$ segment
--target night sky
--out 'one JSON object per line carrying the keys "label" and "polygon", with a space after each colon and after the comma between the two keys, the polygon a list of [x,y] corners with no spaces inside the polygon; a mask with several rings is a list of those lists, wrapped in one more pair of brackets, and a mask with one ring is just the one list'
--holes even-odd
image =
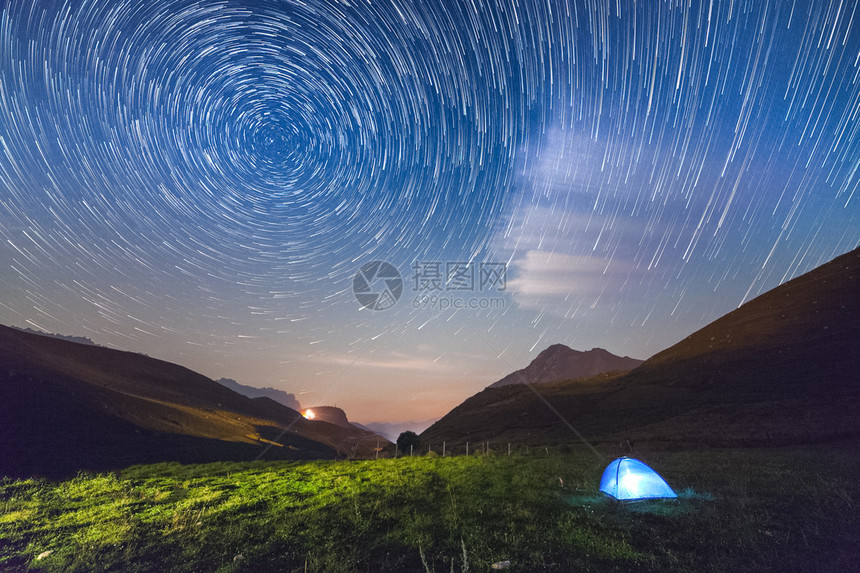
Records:
{"label": "night sky", "polygon": [[[646,359],[751,298],[860,245],[860,5],[850,1],[558,1],[288,1],[0,0],[0,323],[92,338],[96,343],[173,361],[210,376],[294,392],[304,405],[337,404],[358,422],[414,420],[438,416],[558,341],[581,351],[600,346],[617,354]],[[373,261],[389,262],[403,278],[375,278]],[[371,299],[354,296],[364,280]],[[387,285],[400,298],[379,297]]]}

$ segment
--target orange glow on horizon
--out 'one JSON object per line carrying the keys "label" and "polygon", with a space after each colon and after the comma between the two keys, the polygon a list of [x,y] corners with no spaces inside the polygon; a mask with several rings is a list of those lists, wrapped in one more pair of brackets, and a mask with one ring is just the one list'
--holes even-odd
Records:
{"label": "orange glow on horizon", "polygon": [[315,419],[316,416],[312,409],[308,409],[304,411],[303,415],[306,419],[311,420]]}

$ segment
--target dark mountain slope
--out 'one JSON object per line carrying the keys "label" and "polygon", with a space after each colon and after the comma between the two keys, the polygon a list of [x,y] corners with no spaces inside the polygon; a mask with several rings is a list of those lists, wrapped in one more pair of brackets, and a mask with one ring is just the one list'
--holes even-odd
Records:
{"label": "dark mountain slope", "polygon": [[136,463],[167,461],[199,462],[226,459],[254,459],[269,444],[266,456],[278,458],[316,458],[350,454],[376,445],[376,437],[359,430],[306,421],[297,412],[268,399],[253,399],[242,396],[191,370],[144,356],[27,333],[0,325],[0,475],[64,475],[82,469],[114,469]]}
{"label": "dark mountain slope", "polygon": [[[860,423],[855,413],[860,405],[860,250],[854,250],[753,300],[651,358],[630,373],[533,387],[571,424],[591,440],[695,441],[719,445],[746,443],[783,443],[826,440],[860,435]],[[423,441],[499,439],[512,440],[574,440],[573,432],[527,387],[489,388],[467,400],[422,434]]]}

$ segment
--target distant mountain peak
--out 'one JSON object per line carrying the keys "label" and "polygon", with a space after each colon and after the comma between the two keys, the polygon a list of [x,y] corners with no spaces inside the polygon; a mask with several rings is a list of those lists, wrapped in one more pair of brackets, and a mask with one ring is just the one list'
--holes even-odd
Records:
{"label": "distant mountain peak", "polygon": [[556,343],[549,346],[538,354],[545,354],[553,352],[564,351],[569,351],[573,350],[575,352],[580,352],[575,350],[574,350],[567,346],[561,343]]}
{"label": "distant mountain peak", "polygon": [[560,355],[570,355],[571,353],[582,354],[583,352],[571,348],[561,343],[557,343],[549,346],[539,353],[535,360],[546,359]]}
{"label": "distant mountain peak", "polygon": [[302,408],[294,394],[270,387],[260,388],[239,383],[233,379],[223,378],[219,378],[216,382],[238,393],[247,397],[254,398],[266,397],[299,412]]}
{"label": "distant mountain peak", "polygon": [[350,427],[351,425],[344,410],[335,406],[324,406],[313,406],[306,409],[302,412],[304,416],[314,420],[327,422],[344,427]]}
{"label": "distant mountain peak", "polygon": [[593,348],[587,351],[578,351],[560,343],[556,343],[541,351],[535,359],[525,368],[518,370],[489,386],[491,388],[524,383],[539,384],[593,376],[614,371],[627,371],[637,367],[643,361],[627,357],[619,357],[602,348]]}

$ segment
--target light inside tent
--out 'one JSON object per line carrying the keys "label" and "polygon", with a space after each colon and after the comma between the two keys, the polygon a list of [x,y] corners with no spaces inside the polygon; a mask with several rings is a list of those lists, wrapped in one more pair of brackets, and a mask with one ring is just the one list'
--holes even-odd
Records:
{"label": "light inside tent", "polygon": [[632,458],[622,457],[614,460],[608,465],[602,476],[600,484],[600,491],[618,500],[627,501],[646,499],[677,498],[676,494],[660,475],[642,461]]}

